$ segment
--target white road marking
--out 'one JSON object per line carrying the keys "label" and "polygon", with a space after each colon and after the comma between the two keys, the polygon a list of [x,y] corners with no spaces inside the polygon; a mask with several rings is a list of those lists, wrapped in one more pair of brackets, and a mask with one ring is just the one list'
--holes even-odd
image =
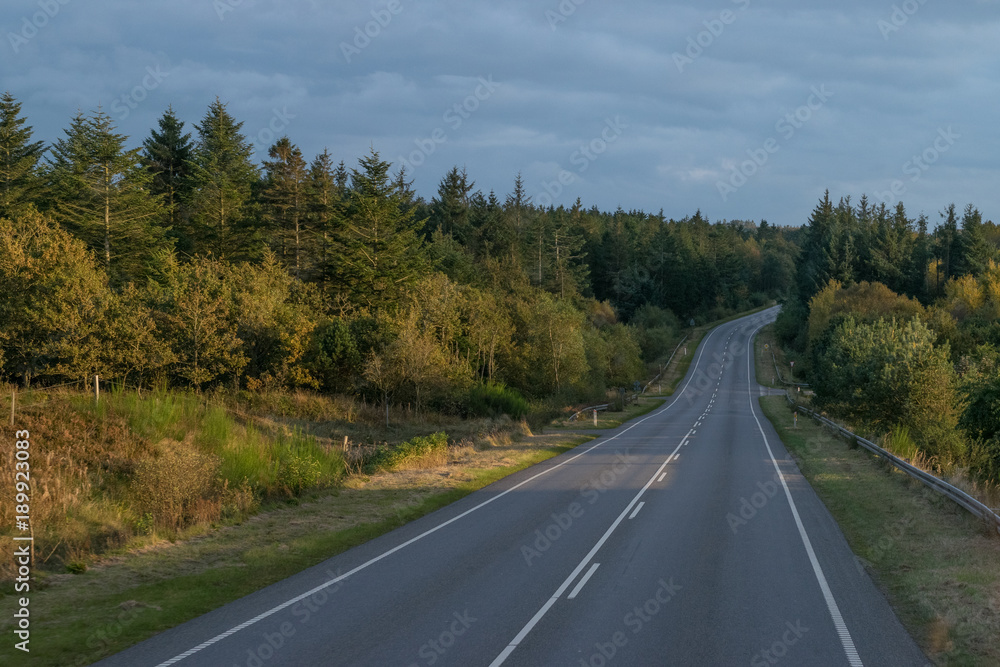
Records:
{"label": "white road marking", "polygon": [[595,562],[587,572],[580,580],[567,597],[567,599],[574,599],[580,591],[589,580],[599,566],[600,564]]}
{"label": "white road marking", "polygon": [[518,633],[507,647],[490,663],[490,667],[499,667],[542,618],[565,591],[571,583],[593,558],[614,531],[629,513],[638,500],[660,475],[673,455],[686,443],[688,438],[686,436],[677,447],[667,458],[644,486],[640,490],[603,535],[548,600]]}
{"label": "white road marking", "polygon": [[657,481],[659,483],[663,482],[665,478],[667,473],[665,472],[663,473],[662,473]]}
{"label": "white road marking", "polygon": [[[764,442],[766,448],[786,496],[796,525],[833,622],[845,653],[851,667],[863,667],[863,664],[819,562],[786,482],[771,448],[755,409],[752,388],[752,382],[749,382],[750,364],[750,355],[747,355],[748,383],[748,395],[751,411]],[[751,334],[751,339],[761,327]]]}
{"label": "white road marking", "polygon": [[[620,432],[557,464],[540,472],[454,517],[359,565],[345,573],[325,582],[207,640],[188,650],[161,663],[156,667],[168,667],[177,663],[289,607],[321,590],[323,590],[384,559],[400,550],[496,501],[517,489],[616,439],[636,426],[665,412],[674,406],[687,389],[695,377],[693,372],[682,390],[674,396],[672,401],[634,423]],[[555,600],[553,597],[535,616],[540,619]],[[697,368],[707,348],[703,345],[693,365]],[[517,645],[513,643],[500,655],[505,658]],[[715,329],[703,339],[702,343],[706,342],[714,335]],[[652,478],[639,495],[653,482]],[[667,464],[665,460],[658,472]],[[525,627],[524,634],[531,628]],[[678,448],[684,444],[684,440]]]}
{"label": "white road marking", "polygon": [[636,507],[629,517],[630,520],[634,518],[639,512],[645,504],[642,500]]}

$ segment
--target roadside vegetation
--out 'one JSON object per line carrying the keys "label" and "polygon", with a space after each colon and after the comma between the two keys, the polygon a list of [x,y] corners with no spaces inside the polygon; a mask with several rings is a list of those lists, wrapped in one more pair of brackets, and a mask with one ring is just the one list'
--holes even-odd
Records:
{"label": "roadside vegetation", "polygon": [[859,567],[864,567],[886,595],[902,622],[928,656],[938,665],[994,665],[1000,663],[1000,540],[992,529],[954,503],[858,448],[854,449],[815,422],[801,416],[793,428],[792,412],[783,396],[761,397],[763,412],[773,424],[804,475],[835,518],[858,559]]}
{"label": "roadside vegetation", "polygon": [[846,198],[835,205],[827,195],[817,206],[802,236],[802,253],[797,264],[798,290],[779,316],[775,329],[779,343],[798,359],[796,377],[810,382],[815,406],[848,423],[853,431],[885,443],[898,455],[919,462],[936,473],[978,489],[983,497],[996,499],[1000,475],[1000,249],[1000,229],[971,205],[959,212],[953,204],[942,211],[940,225],[929,231],[927,218],[910,219],[902,202],[893,209],[873,205],[864,198],[855,206]]}
{"label": "roadside vegetation", "polygon": [[[994,529],[949,500],[861,448],[853,446],[802,413],[793,423],[793,408],[784,396],[761,397],[760,405],[804,475],[839,524],[858,560],[859,567],[864,567],[889,600],[903,624],[936,665],[992,665],[1000,661],[1000,644],[995,640],[1000,629],[1000,538]],[[767,385],[775,374],[770,351],[780,360],[786,358],[774,332],[774,324],[761,329],[755,341],[756,372],[759,383]],[[889,433],[879,444],[927,470],[931,468],[909,440],[902,442]],[[983,490],[966,478],[950,481],[972,493]],[[812,397],[807,393],[794,393],[796,404],[811,403]]]}

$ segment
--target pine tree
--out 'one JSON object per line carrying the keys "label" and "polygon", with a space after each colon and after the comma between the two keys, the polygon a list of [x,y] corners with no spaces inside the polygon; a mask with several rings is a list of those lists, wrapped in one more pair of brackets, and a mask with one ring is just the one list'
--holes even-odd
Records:
{"label": "pine tree", "polygon": [[829,253],[829,249],[836,229],[836,215],[827,190],[820,202],[814,209],[810,217],[808,226],[804,229],[805,235],[802,250],[802,260],[799,265],[799,297],[801,303],[805,303],[835,276]]}
{"label": "pine tree", "polygon": [[478,197],[473,198],[470,213],[470,221],[476,232],[476,240],[475,245],[478,259],[503,258],[511,256],[514,239],[509,226],[505,224],[504,216],[502,207],[494,192],[490,191],[488,198]]}
{"label": "pine tree", "polygon": [[928,221],[926,215],[922,214],[917,221],[917,232],[912,249],[908,287],[907,291],[923,303],[928,302],[927,269],[933,255],[932,246],[932,241],[928,234]]}
{"label": "pine tree", "polygon": [[112,119],[100,109],[87,118],[78,112],[65,136],[55,144],[47,175],[51,186],[55,214],[58,220],[84,242],[99,258],[114,285],[143,278],[156,254],[170,245],[161,222],[163,214],[162,196],[151,194],[151,174],[142,166],[138,149],[125,150],[126,136],[116,132]]}
{"label": "pine tree", "polygon": [[[190,133],[184,133],[184,123],[178,119],[171,106],[158,121],[159,131],[153,130],[143,144],[142,162],[152,175],[151,190],[154,194],[161,195],[168,212],[169,225],[176,235],[180,230],[186,217],[183,203],[190,198],[190,182],[191,161],[193,157],[193,146]],[[188,246],[186,238],[181,244]]]}
{"label": "pine tree", "polygon": [[552,278],[549,289],[562,298],[579,295],[587,280],[589,270],[586,263],[585,240],[580,224],[580,201],[578,198],[571,211],[567,212],[560,207],[554,214],[554,220],[551,230],[551,256]]}
{"label": "pine tree", "polygon": [[474,187],[474,182],[470,181],[464,168],[460,172],[456,165],[445,176],[441,181],[438,188],[438,196],[432,200],[429,224],[429,231],[440,230],[443,234],[452,236],[460,243],[468,245],[473,237],[469,217],[470,194]]}
{"label": "pine tree", "polygon": [[218,98],[210,106],[201,123],[196,126],[198,138],[191,167],[191,194],[188,202],[191,214],[190,236],[193,240],[193,251],[199,253],[214,253],[217,257],[234,259],[254,254],[258,249],[252,223],[252,190],[259,177],[259,172],[252,160],[252,147],[241,132],[243,122],[236,122]]}
{"label": "pine tree", "polygon": [[961,244],[962,250],[962,263],[958,270],[961,275],[971,274],[969,275],[980,276],[985,272],[990,261],[995,258],[995,252],[986,239],[984,231],[981,213],[970,203],[965,209],[962,222]]}
{"label": "pine tree", "polygon": [[950,204],[940,215],[944,220],[935,231],[936,243],[935,255],[942,263],[940,286],[948,279],[957,275],[956,270],[961,263],[961,240],[959,236],[956,208],[954,204]]}
{"label": "pine tree", "polygon": [[513,191],[507,196],[504,206],[505,216],[513,238],[511,261],[516,264],[520,263],[521,253],[528,254],[525,245],[532,210],[531,197],[526,194],[520,171],[516,177]]}
{"label": "pine tree", "polygon": [[264,162],[265,178],[262,195],[265,211],[265,216],[272,231],[270,236],[272,244],[285,266],[298,278],[313,264],[313,235],[308,223],[308,169],[301,152],[286,136],[278,140],[269,150],[270,161]]}
{"label": "pine tree", "polygon": [[424,222],[414,220],[413,211],[404,211],[404,203],[398,189],[389,179],[388,172],[390,164],[381,160],[379,154],[373,150],[359,162],[360,169],[352,169],[352,183],[347,202],[344,229],[338,233],[337,246],[338,260],[334,268],[339,290],[347,294],[354,303],[372,308],[379,308],[397,302],[402,291],[426,272],[426,263],[417,234]]}
{"label": "pine tree", "polygon": [[31,142],[32,127],[25,125],[25,119],[19,116],[22,107],[8,91],[0,99],[0,218],[9,218],[21,211],[29,204],[34,202],[40,191],[41,183],[38,173],[39,162],[44,151],[44,142]]}
{"label": "pine tree", "polygon": [[333,236],[341,221],[343,210],[343,191],[338,187],[331,154],[325,149],[324,152],[316,157],[310,165],[307,184],[309,225],[315,232],[317,239],[316,271],[321,280],[326,280],[330,275],[330,264],[334,257],[331,251]]}

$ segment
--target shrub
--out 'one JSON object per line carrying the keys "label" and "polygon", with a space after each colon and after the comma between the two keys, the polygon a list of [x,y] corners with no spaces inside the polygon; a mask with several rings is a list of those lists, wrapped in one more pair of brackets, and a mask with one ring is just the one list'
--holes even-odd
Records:
{"label": "shrub", "polygon": [[395,447],[390,447],[386,445],[376,448],[365,463],[365,471],[370,473],[379,470],[390,470],[425,462],[429,459],[439,459],[447,449],[448,442],[446,433],[438,432],[427,436],[417,436]]}
{"label": "shrub", "polygon": [[501,383],[476,384],[469,392],[467,403],[469,416],[496,417],[505,414],[514,419],[521,419],[529,413],[529,405],[527,401],[517,390],[507,387]]}

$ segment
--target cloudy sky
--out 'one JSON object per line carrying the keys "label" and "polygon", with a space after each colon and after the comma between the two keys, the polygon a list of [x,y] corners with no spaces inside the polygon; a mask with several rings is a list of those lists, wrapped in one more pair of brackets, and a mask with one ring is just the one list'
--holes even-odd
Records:
{"label": "cloudy sky", "polygon": [[679,218],[700,209],[711,219],[766,219],[775,224],[803,224],[822,193],[906,203],[911,214],[926,213],[935,224],[944,205],[974,203],[991,219],[1000,221],[1000,133],[995,129],[1000,86],[1000,0],[841,0],[717,0],[710,2],[571,0],[424,1],[215,0],[5,0],[0,8],[0,86],[20,100],[38,139],[56,141],[77,109],[103,107],[138,146],[170,104],[191,129],[217,95],[225,102],[263,158],[272,139],[286,133],[310,159],[325,148],[351,166],[372,146],[395,165],[405,163],[419,194],[430,200],[446,170],[463,165],[480,190],[506,195],[519,171],[535,203],[569,206],[579,196],[586,207],[640,209]]}

